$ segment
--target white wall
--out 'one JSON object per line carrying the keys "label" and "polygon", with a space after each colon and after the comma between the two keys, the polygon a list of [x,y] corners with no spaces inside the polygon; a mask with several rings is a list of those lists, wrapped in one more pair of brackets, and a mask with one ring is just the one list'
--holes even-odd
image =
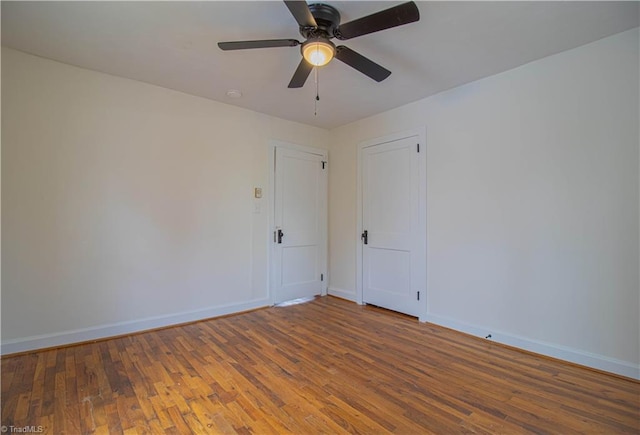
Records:
{"label": "white wall", "polygon": [[639,117],[638,28],[437,95],[333,130],[330,151],[330,293],[355,299],[356,193],[357,144],[361,141],[427,125],[428,320],[482,336],[491,333],[495,340],[634,377],[640,377],[639,188]]}
{"label": "white wall", "polygon": [[267,197],[262,198],[262,213],[253,214],[253,186],[268,187],[268,143],[270,139],[326,148],[328,131],[290,122],[162,88],[66,65],[2,48],[2,340],[4,353],[87,339],[267,305]]}

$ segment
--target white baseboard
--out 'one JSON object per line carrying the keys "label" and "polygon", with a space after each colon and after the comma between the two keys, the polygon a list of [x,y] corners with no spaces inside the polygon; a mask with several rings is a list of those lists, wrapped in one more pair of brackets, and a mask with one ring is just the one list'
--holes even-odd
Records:
{"label": "white baseboard", "polygon": [[547,343],[481,327],[465,324],[449,318],[428,313],[425,321],[438,325],[483,338],[491,334],[490,340],[539,354],[571,362],[577,364],[640,380],[640,365],[595,354],[555,344]]}
{"label": "white baseboard", "polygon": [[[98,326],[3,341],[0,353],[4,355],[101,339],[210,318],[246,311],[271,305],[269,299],[260,299],[242,303],[213,307],[197,310],[147,318],[138,320]],[[467,324],[442,316],[427,314],[425,321],[483,338],[490,334],[492,341],[582,365],[640,380],[640,366],[631,363],[554,344],[547,343]],[[329,286],[327,294],[351,301],[356,302],[355,293]]]}
{"label": "white baseboard", "polygon": [[354,302],[358,302],[356,300],[356,293],[354,292],[349,291],[329,286],[328,290],[328,294],[336,297]]}
{"label": "white baseboard", "polygon": [[211,318],[264,307],[272,305],[267,298],[242,303],[210,307],[202,309],[159,316],[150,317],[143,319],[72,330],[8,340],[2,342],[0,354],[6,355],[40,349],[90,341],[134,333],[153,329]]}

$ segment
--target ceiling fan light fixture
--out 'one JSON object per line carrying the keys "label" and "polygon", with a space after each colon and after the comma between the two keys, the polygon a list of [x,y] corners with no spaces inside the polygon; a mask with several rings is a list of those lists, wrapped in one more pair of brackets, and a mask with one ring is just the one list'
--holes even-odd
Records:
{"label": "ceiling fan light fixture", "polygon": [[305,60],[312,65],[317,66],[323,66],[331,61],[335,54],[335,45],[327,39],[321,38],[317,38],[313,39],[310,39],[303,43],[301,49],[302,54]]}

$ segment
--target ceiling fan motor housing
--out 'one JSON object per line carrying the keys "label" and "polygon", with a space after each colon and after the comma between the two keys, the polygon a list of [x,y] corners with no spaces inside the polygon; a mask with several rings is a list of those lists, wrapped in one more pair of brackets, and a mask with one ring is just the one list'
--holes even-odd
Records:
{"label": "ceiling fan motor housing", "polygon": [[324,38],[329,39],[334,37],[335,31],[338,27],[340,23],[340,14],[335,8],[329,5],[320,3],[309,4],[309,9],[317,24],[317,28],[300,26],[300,33],[305,39],[314,38]]}

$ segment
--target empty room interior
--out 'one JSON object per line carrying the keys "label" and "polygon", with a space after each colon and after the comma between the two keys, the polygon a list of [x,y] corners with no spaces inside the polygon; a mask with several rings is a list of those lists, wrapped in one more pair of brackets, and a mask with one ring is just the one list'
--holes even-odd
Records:
{"label": "empty room interior", "polygon": [[635,2],[295,1],[111,2],[1,1],[1,432],[10,433],[86,434],[91,433],[236,433],[240,434],[391,433],[640,433],[640,2]]}

